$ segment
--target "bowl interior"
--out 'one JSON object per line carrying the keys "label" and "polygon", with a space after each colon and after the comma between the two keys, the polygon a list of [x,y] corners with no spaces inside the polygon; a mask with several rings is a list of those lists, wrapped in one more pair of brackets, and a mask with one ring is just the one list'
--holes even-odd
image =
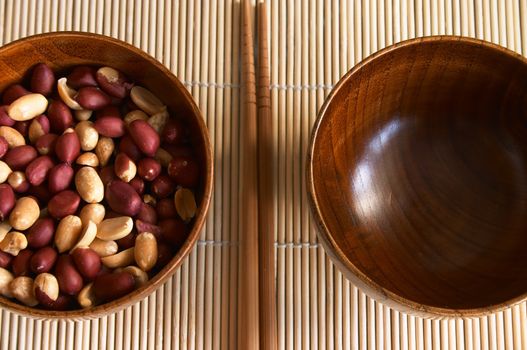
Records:
{"label": "bowl interior", "polygon": [[191,131],[192,145],[201,168],[201,182],[196,194],[198,209],[192,229],[185,243],[178,251],[169,264],[151,279],[145,286],[118,300],[91,309],[60,312],[32,309],[0,297],[0,306],[5,306],[17,312],[42,317],[82,318],[99,316],[126,306],[143,298],[153,291],[175,271],[189,252],[198,238],[207,211],[212,189],[212,155],[207,130],[198,108],[184,86],[160,63],[139,49],[120,41],[105,36],[86,33],[64,32],[46,34],[25,38],[0,48],[0,92],[14,82],[24,81],[28,77],[31,67],[40,62],[45,62],[57,73],[77,65],[106,65],[119,69],[134,81],[150,90],[167,105],[171,115],[184,119]]}
{"label": "bowl interior", "polygon": [[492,307],[526,295],[527,286],[527,63],[516,55],[489,44],[456,38],[434,38],[402,44],[384,51],[353,69],[339,84],[323,108],[314,133],[310,169],[312,197],[321,226],[322,239],[342,265],[365,285],[415,306],[462,310]]}

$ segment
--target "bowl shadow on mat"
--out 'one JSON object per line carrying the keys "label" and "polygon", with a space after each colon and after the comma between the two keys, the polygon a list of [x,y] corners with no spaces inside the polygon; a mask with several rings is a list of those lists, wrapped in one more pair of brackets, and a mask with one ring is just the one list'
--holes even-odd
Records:
{"label": "bowl shadow on mat", "polygon": [[477,40],[457,37],[429,37],[403,42],[380,51],[357,65],[337,84],[322,108],[314,128],[308,158],[307,183],[315,219],[320,228],[319,237],[331,258],[354,283],[378,300],[399,310],[426,317],[479,316],[500,310],[527,299],[527,163],[527,60],[517,54],[495,45]]}

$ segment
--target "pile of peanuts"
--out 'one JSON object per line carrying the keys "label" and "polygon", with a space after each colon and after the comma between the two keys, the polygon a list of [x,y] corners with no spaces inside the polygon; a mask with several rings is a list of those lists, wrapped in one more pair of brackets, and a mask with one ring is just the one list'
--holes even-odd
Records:
{"label": "pile of peanuts", "polygon": [[168,262],[185,241],[197,209],[194,193],[199,182],[200,170],[191,146],[189,130],[180,118],[170,118],[167,108],[152,92],[131,82],[123,73],[111,67],[77,66],[57,81],[51,67],[41,63],[33,67],[26,86],[14,84],[4,90],[0,110],[0,295],[15,299],[28,306],[54,310],[67,310],[92,307],[121,297],[143,285]]}

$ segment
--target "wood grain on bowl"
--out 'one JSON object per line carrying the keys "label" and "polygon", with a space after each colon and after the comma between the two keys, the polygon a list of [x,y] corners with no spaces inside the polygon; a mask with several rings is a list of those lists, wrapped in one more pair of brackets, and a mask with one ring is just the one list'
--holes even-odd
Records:
{"label": "wood grain on bowl", "polygon": [[[59,32],[33,36],[16,41],[0,48],[0,92],[15,82],[29,83],[29,73],[37,63],[45,63],[57,74],[79,65],[114,67],[152,92],[154,96],[166,104],[171,115],[176,115],[183,120],[190,130],[190,136],[196,157],[195,166],[200,172],[200,182],[196,187],[196,196],[197,208],[191,231],[184,242],[176,241],[178,249],[172,259],[166,254],[174,248],[163,247],[164,258],[155,268],[160,270],[143,286],[119,299],[97,306],[81,310],[67,311],[52,311],[33,308],[21,305],[5,298],[0,297],[0,306],[14,312],[39,318],[55,318],[72,320],[99,317],[126,307],[147,296],[160,286],[173,273],[190,251],[199,237],[211,197],[213,172],[212,165],[212,153],[206,126],[201,115],[190,94],[172,73],[160,63],[139,49],[118,40],[95,34],[71,32]],[[145,98],[144,94],[139,93],[138,102]],[[50,125],[53,130],[61,125]],[[174,221],[167,218],[166,222]]]}
{"label": "wood grain on bowl", "polygon": [[316,220],[320,228],[319,236],[329,254],[349,278],[376,298],[393,307],[424,316],[476,316],[499,310],[525,299],[527,290],[527,60],[505,49],[478,40],[450,37],[433,37],[404,42],[381,51],[357,65],[336,86],[321,110],[312,135],[307,172],[309,190]]}

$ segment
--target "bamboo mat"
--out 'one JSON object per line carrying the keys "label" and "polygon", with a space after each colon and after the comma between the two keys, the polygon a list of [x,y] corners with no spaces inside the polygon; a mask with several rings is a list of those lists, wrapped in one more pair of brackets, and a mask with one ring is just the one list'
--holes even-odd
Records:
{"label": "bamboo mat", "polygon": [[[272,115],[274,119],[276,241],[278,341],[280,349],[527,349],[527,307],[525,303],[486,318],[442,320],[425,320],[394,311],[370,299],[347,281],[331,263],[317,242],[315,228],[310,216],[304,185],[305,156],[311,126],[318,110],[333,84],[354,64],[371,53],[392,43],[417,36],[436,34],[459,34],[486,39],[527,55],[527,2],[523,0],[269,0],[269,25]],[[239,156],[240,0],[0,0],[0,45],[36,33],[60,30],[77,30],[101,33],[124,40],[148,52],[169,67],[185,84],[198,102],[208,125],[215,152],[216,175],[214,196],[205,229],[197,246],[173,278],[149,298],[112,316],[86,322],[62,322],[26,319],[2,310],[0,314],[0,349],[235,349],[236,341],[238,266],[238,224],[241,211],[238,205]]]}

